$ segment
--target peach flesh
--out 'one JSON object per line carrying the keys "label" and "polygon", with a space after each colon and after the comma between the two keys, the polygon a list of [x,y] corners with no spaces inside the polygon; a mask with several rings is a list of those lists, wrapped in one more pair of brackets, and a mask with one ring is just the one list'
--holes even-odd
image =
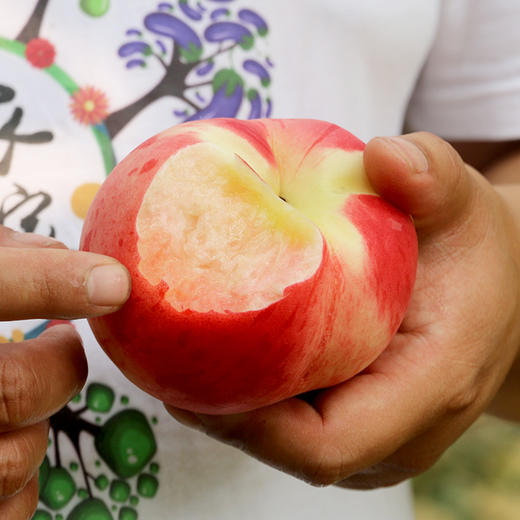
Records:
{"label": "peach flesh", "polygon": [[139,270],[153,286],[165,281],[169,288],[164,297],[177,311],[190,310],[200,312],[242,312],[262,309],[283,298],[285,288],[310,278],[318,269],[322,260],[323,242],[320,232],[307,218],[280,199],[270,186],[260,179],[246,163],[234,155],[208,143],[200,143],[182,150],[165,162],[148,188],[137,216],[138,248],[140,257]]}

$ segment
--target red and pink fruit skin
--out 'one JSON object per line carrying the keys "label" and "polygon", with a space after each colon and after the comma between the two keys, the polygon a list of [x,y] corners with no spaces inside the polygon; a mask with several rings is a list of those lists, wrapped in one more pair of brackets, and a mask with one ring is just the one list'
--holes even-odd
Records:
{"label": "red and pink fruit skin", "polygon": [[[268,405],[309,390],[331,386],[346,380],[361,371],[381,353],[397,330],[406,310],[414,284],[417,259],[417,239],[411,219],[375,195],[351,195],[342,210],[363,236],[367,253],[362,277],[354,273],[324,240],[323,262],[312,278],[287,288],[282,299],[261,310],[233,313],[177,311],[163,298],[168,288],[164,282],[153,287],[140,272],[136,220],[145,193],[160,167],[175,152],[200,140],[194,132],[167,131],[146,141],[121,162],[110,175],[91,206],[84,225],[80,249],[113,256],[127,267],[132,277],[132,293],[122,309],[112,314],[88,320],[99,343],[124,374],[143,390],[176,407],[203,413],[219,414],[236,413]],[[271,147],[284,146],[284,135],[289,132],[306,146],[316,141],[315,146],[362,150],[364,145],[349,133],[328,123],[300,120],[261,120],[257,121],[211,120],[199,124],[220,126],[246,138],[271,165],[277,166]],[[375,308],[378,321],[359,325],[361,319],[355,314],[368,303]],[[383,340],[376,345],[370,343],[372,327],[381,328]],[[355,335],[350,329],[355,321]]]}

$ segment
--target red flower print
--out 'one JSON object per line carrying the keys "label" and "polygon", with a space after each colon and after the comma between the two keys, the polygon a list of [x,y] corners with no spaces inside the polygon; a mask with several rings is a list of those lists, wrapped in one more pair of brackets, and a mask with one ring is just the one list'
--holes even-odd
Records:
{"label": "red flower print", "polygon": [[108,114],[108,100],[104,92],[92,86],[87,86],[80,89],[73,94],[70,107],[73,117],[80,123],[86,125],[95,125],[100,123],[105,119]]}
{"label": "red flower print", "polygon": [[56,54],[54,46],[47,40],[42,38],[37,38],[29,41],[25,50],[25,55],[28,61],[35,67],[43,69],[51,66],[54,62],[55,56]]}

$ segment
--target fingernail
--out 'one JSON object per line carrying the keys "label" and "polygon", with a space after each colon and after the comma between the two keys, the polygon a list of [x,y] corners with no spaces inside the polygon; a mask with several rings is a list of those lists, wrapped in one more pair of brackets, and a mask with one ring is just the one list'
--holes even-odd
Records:
{"label": "fingernail", "polygon": [[13,231],[9,238],[24,245],[38,247],[49,247],[61,245],[63,244],[59,241],[46,236],[39,235],[34,233],[25,233]]}
{"label": "fingernail", "polygon": [[411,141],[402,137],[392,137],[388,138],[385,138],[398,153],[403,158],[407,161],[411,168],[417,173],[423,173],[427,171],[429,167],[428,159],[422,150]]}
{"label": "fingernail", "polygon": [[117,306],[122,304],[127,298],[129,294],[129,277],[127,272],[120,264],[105,264],[93,268],[90,273],[87,282],[87,289],[89,302],[94,305],[103,306]]}

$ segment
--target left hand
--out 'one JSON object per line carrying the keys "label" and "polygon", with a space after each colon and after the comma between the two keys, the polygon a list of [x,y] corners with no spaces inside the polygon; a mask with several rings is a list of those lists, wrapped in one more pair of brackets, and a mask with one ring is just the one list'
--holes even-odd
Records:
{"label": "left hand", "polygon": [[251,412],[226,416],[210,416],[167,408],[174,417],[279,469],[316,485],[337,484],[346,487],[364,489],[393,485],[426,470],[484,411],[500,387],[518,353],[520,341],[520,259],[518,227],[504,201],[480,174],[466,165],[449,144],[430,134],[418,133],[395,139],[377,138],[368,143],[365,153],[366,171],[374,187],[382,196],[414,217],[419,241],[419,261],[416,285],[409,309],[400,329],[385,352],[362,373],[339,385],[313,393],[312,400],[297,397]]}

